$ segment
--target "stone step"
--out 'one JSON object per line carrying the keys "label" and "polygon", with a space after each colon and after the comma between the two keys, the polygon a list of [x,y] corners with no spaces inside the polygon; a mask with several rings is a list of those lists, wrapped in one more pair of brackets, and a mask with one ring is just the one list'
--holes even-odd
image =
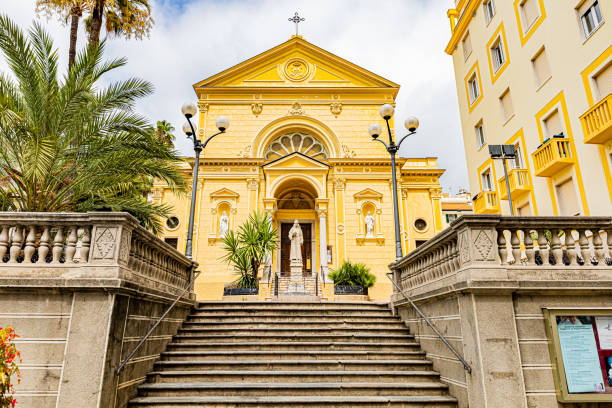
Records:
{"label": "stone step", "polygon": [[303,330],[324,330],[337,329],[360,330],[381,330],[385,329],[404,330],[408,330],[407,326],[398,321],[373,322],[369,321],[349,322],[336,321],[322,322],[313,321],[309,322],[301,322],[289,321],[272,323],[266,322],[208,322],[186,321],[183,325],[183,329],[232,330],[236,331],[256,329],[261,330],[270,330],[271,325],[275,330],[292,330],[296,329]]}
{"label": "stone step", "polygon": [[387,304],[371,302],[324,302],[320,301],[316,302],[263,302],[257,301],[247,302],[198,302],[195,310],[252,310],[256,311],[267,310],[293,310],[293,311],[305,309],[316,310],[342,310],[353,309],[365,311],[366,310],[382,310],[389,311]]}
{"label": "stone step", "polygon": [[311,335],[316,334],[329,335],[333,334],[342,335],[358,334],[363,335],[377,335],[381,336],[409,334],[407,327],[382,328],[374,327],[370,328],[361,326],[349,327],[335,327],[332,325],[327,325],[330,327],[303,327],[299,324],[284,328],[274,327],[269,328],[265,327],[247,328],[249,327],[235,328],[222,328],[208,327],[204,325],[196,327],[185,324],[182,328],[178,330],[178,334],[183,335],[216,335],[227,336],[256,335],[261,334],[280,336],[290,336],[294,337],[309,334]]}
{"label": "stone step", "polygon": [[347,316],[341,315],[335,316],[331,315],[285,314],[238,314],[234,313],[229,315],[219,316],[204,316],[195,314],[188,316],[187,322],[211,323],[247,323],[251,322],[258,323],[268,323],[274,325],[287,322],[300,323],[311,323],[315,322],[322,323],[362,323],[367,324],[377,322],[401,322],[400,318],[390,315],[389,313],[379,314],[366,313],[353,316]]}
{"label": "stone step", "polygon": [[332,360],[291,360],[287,359],[281,360],[248,360],[221,360],[179,361],[174,360],[170,361],[159,361],[155,362],[154,366],[156,370],[253,370],[294,370],[298,369],[319,370],[415,370],[431,369],[432,362],[424,359],[386,360],[360,360],[356,359]]}
{"label": "stone step", "polygon": [[[247,315],[259,317],[282,316],[291,316],[295,315],[316,317],[321,316],[348,317],[359,317],[366,316],[371,317],[372,314],[386,317],[391,316],[389,309],[371,309],[363,310],[358,308],[350,309],[335,309],[329,308],[325,309],[305,308],[286,308],[264,309],[254,310],[250,308],[238,309],[230,308],[232,309],[194,309],[190,316],[193,317],[224,317],[243,316]],[[274,301],[269,302],[274,304]]]}
{"label": "stone step", "polygon": [[335,382],[297,383],[233,382],[211,382],[207,383],[195,382],[187,382],[185,383],[155,383],[142,385],[138,388],[139,396],[145,397],[166,396],[295,396],[352,396],[363,395],[376,396],[387,395],[402,396],[443,395],[449,387],[439,382],[384,383],[378,382]]}
{"label": "stone step", "polygon": [[162,408],[191,407],[216,407],[220,408],[231,407],[262,407],[323,408],[335,407],[340,408],[350,407],[371,408],[391,407],[414,408],[431,408],[456,407],[456,401],[453,397],[441,396],[276,396],[256,397],[201,396],[197,397],[185,396],[175,396],[173,397],[140,397],[133,399],[130,403],[130,407],[151,407]]}
{"label": "stone step", "polygon": [[334,351],[299,350],[295,351],[281,350],[263,351],[259,350],[249,351],[241,351],[237,350],[229,351],[207,351],[194,350],[190,351],[167,351],[161,354],[161,361],[189,361],[212,360],[235,360],[239,359],[254,360],[327,360],[333,359],[344,360],[350,359],[355,360],[425,359],[425,353],[422,351]]}
{"label": "stone step", "polygon": [[403,371],[381,370],[363,370],[359,371],[333,370],[291,370],[281,371],[259,370],[175,370],[159,371],[155,370],[147,374],[148,381],[168,383],[181,382],[235,382],[239,381],[248,382],[293,382],[301,383],[324,382],[328,383],[335,382],[397,382],[401,383],[414,382],[430,382],[439,380],[439,374],[431,370],[415,370]]}
{"label": "stone step", "polygon": [[326,334],[324,333],[292,335],[284,335],[265,333],[253,333],[236,335],[230,334],[197,334],[186,332],[173,337],[175,342],[224,342],[226,343],[250,341],[255,342],[263,340],[280,343],[285,342],[297,342],[308,341],[329,342],[334,341],[345,342],[349,341],[372,342],[378,343],[382,342],[391,343],[401,343],[414,340],[414,336],[409,334],[364,334],[351,332],[344,334]]}
{"label": "stone step", "polygon": [[267,351],[280,351],[284,350],[291,351],[311,350],[316,351],[331,351],[335,350],[348,351],[362,351],[375,350],[380,352],[387,351],[411,351],[420,350],[420,345],[416,342],[391,343],[381,342],[339,342],[320,342],[306,341],[302,342],[298,341],[290,342],[268,342],[256,341],[254,342],[235,342],[231,343],[225,342],[221,343],[215,342],[187,342],[179,343],[175,342],[168,344],[168,350],[174,351],[193,350],[197,350],[204,351],[208,350],[223,351],[254,351],[258,350]]}

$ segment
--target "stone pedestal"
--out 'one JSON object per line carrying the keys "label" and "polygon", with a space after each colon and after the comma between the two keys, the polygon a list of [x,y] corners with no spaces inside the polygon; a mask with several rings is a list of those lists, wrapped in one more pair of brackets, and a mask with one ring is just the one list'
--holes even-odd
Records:
{"label": "stone pedestal", "polygon": [[287,294],[296,295],[302,295],[307,294],[304,287],[303,280],[303,265],[302,261],[295,260],[291,260],[290,267],[290,281],[288,289]]}

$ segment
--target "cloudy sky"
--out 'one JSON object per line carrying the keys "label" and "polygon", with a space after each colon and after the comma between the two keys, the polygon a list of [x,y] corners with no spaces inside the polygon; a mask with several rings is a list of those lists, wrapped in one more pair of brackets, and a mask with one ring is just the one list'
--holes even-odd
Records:
{"label": "cloudy sky", "polygon": [[[444,188],[453,192],[468,185],[451,58],[443,52],[450,33],[446,12],[452,0],[300,0],[150,0],[156,22],[149,38],[141,41],[114,38],[108,41],[108,55],[128,57],[128,66],[114,73],[116,77],[138,76],[155,84],[155,94],[140,102],[137,109],[152,120],[167,119],[177,128],[177,146],[183,154],[191,155],[190,144],[179,131],[183,121],[180,112],[180,104],[195,97],[192,84],[286,41],[294,32],[294,25],[287,20],[296,10],[307,19],[300,26],[300,32],[306,40],[401,85],[397,101],[396,114],[400,124],[406,116],[415,115],[420,119],[421,126],[417,135],[403,144],[401,154],[405,156],[439,156],[439,167],[447,169],[442,181]],[[0,0],[0,12],[6,13],[25,28],[35,17],[35,0]],[[69,28],[56,18],[39,17],[55,38],[63,61],[67,60]],[[83,46],[86,40],[85,32],[81,32],[78,45]],[[5,70],[5,62],[0,59],[0,69]]]}

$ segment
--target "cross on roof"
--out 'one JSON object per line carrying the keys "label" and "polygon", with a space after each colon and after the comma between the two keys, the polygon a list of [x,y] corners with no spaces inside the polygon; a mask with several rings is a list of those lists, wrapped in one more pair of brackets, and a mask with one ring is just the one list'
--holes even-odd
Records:
{"label": "cross on roof", "polygon": [[299,16],[297,11],[296,11],[293,17],[289,18],[288,21],[295,23],[296,30],[296,34],[294,35],[298,36],[298,26],[300,22],[305,21],[305,18]]}

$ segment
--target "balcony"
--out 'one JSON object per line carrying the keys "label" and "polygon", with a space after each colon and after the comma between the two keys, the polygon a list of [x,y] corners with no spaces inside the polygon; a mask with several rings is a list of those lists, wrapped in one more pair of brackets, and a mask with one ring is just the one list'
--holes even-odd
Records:
{"label": "balcony", "polygon": [[611,93],[593,106],[580,117],[583,129],[584,137],[584,143],[593,144],[602,144],[612,139],[612,93]]}
{"label": "balcony", "polygon": [[500,209],[499,202],[497,192],[493,191],[485,191],[480,193],[475,197],[474,202],[474,212],[477,214],[500,214]]}
{"label": "balcony", "polygon": [[[509,181],[510,187],[510,194],[513,200],[531,191],[531,187],[529,178],[529,174],[528,170],[524,169],[513,169],[508,172]],[[508,200],[507,186],[505,176],[499,179],[499,184],[500,198],[503,200]]]}
{"label": "balcony", "polygon": [[570,143],[569,139],[564,137],[553,137],[543,142],[537,150],[532,154],[535,170],[535,175],[542,177],[551,177],[566,167],[570,166],[574,163],[574,159],[572,155]]}

